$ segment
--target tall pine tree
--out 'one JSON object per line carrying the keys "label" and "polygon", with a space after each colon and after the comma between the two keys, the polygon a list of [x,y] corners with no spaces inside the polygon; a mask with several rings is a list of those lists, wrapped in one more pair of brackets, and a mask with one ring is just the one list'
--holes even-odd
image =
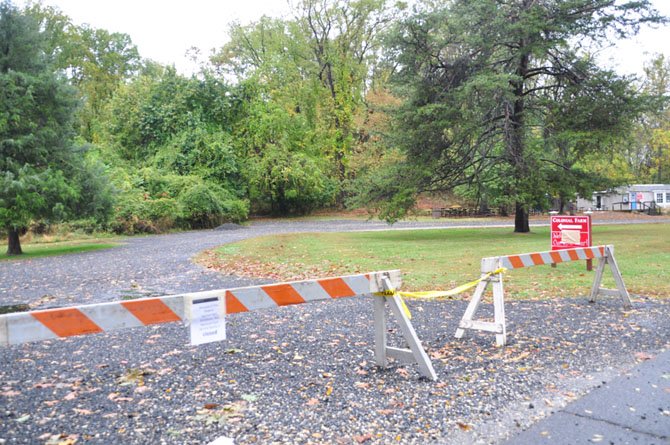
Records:
{"label": "tall pine tree", "polygon": [[[399,116],[399,142],[406,149],[408,166],[398,177],[415,190],[443,190],[462,184],[490,184],[501,202],[506,202],[515,208],[515,232],[529,232],[528,210],[550,190],[548,183],[556,173],[555,165],[570,171],[581,148],[598,149],[611,142],[599,137],[605,132],[615,134],[640,112],[641,106],[633,88],[627,87],[632,81],[598,67],[588,52],[614,38],[623,38],[635,34],[641,25],[665,22],[648,0],[630,1],[598,0],[455,0],[443,8],[428,8],[408,19],[396,32],[399,68],[398,81],[409,97]],[[547,128],[548,118],[555,115],[557,109],[568,110],[575,122],[562,118],[559,127]],[[569,163],[561,163],[558,150],[570,153]],[[557,128],[561,133],[560,145],[555,138]],[[595,138],[600,140],[598,144],[586,144]]]}
{"label": "tall pine tree", "polygon": [[73,91],[49,66],[45,53],[43,37],[35,20],[23,14],[8,2],[2,2],[0,6],[0,225],[8,234],[8,255],[22,254],[19,237],[31,221],[41,218],[58,218],[66,216],[68,207],[75,203],[79,190],[70,179],[73,175],[72,169],[78,160],[71,141],[73,116],[76,106]]}

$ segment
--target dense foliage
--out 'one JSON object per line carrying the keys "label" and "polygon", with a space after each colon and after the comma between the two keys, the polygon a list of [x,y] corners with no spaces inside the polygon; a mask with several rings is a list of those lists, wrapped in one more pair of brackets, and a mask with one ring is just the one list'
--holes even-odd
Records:
{"label": "dense foliage", "polygon": [[301,215],[321,208],[364,205],[390,221],[406,215],[421,192],[450,192],[481,206],[516,210],[518,231],[527,230],[527,211],[548,206],[553,198],[567,203],[575,194],[632,181],[669,182],[667,94],[670,87],[668,62],[660,55],[650,62],[644,82],[600,68],[589,51],[612,38],[633,35],[641,24],[664,22],[646,1],[543,0],[418,2],[413,10],[381,0],[303,0],[295,4],[294,17],[286,19],[264,17],[253,23],[231,25],[229,37],[195,75],[185,76],[174,69],[141,58],[130,36],[75,24],[57,9],[36,2],[20,10],[5,1],[0,10],[0,135],[1,141],[0,227],[15,237],[32,224],[74,219],[73,226],[85,230],[111,230],[121,233],[160,232],[176,228],[205,228],[246,219],[250,214]]}
{"label": "dense foliage", "polygon": [[111,209],[111,195],[104,177],[104,166],[93,158],[86,157],[85,148],[72,143],[72,124],[76,108],[75,91],[62,76],[53,73],[51,62],[45,49],[46,42],[37,22],[30,16],[21,13],[8,3],[0,3],[0,113],[0,225],[8,234],[8,254],[22,254],[19,237],[34,220],[60,220],[76,215],[107,219]]}

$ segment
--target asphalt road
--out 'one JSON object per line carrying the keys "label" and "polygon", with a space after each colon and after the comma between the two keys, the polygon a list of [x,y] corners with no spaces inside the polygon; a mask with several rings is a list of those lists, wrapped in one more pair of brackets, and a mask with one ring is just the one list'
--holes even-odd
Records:
{"label": "asphalt road", "polygon": [[605,382],[586,395],[509,440],[506,445],[539,445],[543,444],[562,445],[572,445],[600,443],[611,444],[636,444],[659,445],[670,443],[670,349],[646,361],[640,365],[609,382]]}
{"label": "asphalt road", "polygon": [[[187,329],[177,324],[0,348],[0,443],[58,443],[70,440],[79,443],[208,443],[220,437],[230,437],[239,443],[497,443],[513,435],[595,387],[610,380],[670,345],[670,305],[667,300],[637,298],[629,312],[611,298],[590,305],[583,296],[572,299],[545,301],[511,301],[506,304],[511,343],[504,349],[495,348],[492,336],[482,334],[455,341],[453,334],[467,301],[455,300],[439,302],[411,302],[415,326],[434,363],[439,382],[421,380],[415,367],[395,365],[382,370],[373,365],[372,303],[369,298],[357,298],[241,314],[228,318],[228,341],[195,347],[189,346]],[[127,295],[158,295],[246,285],[252,282],[207,271],[188,260],[203,249],[248,237],[274,233],[385,229],[384,223],[352,221],[326,222],[268,222],[234,230],[216,230],[129,239],[119,248],[76,255],[0,263],[0,305],[29,303],[38,308],[117,300]],[[406,223],[395,228],[460,225],[442,221],[434,223]]]}

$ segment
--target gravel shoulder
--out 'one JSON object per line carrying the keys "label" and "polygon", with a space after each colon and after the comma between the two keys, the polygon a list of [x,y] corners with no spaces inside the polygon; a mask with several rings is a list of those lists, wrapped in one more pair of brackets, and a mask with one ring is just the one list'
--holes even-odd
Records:
{"label": "gravel shoulder", "polygon": [[[392,365],[382,370],[373,365],[372,298],[356,298],[240,314],[227,318],[229,341],[190,347],[187,329],[177,324],[0,348],[0,444],[60,443],[69,439],[83,444],[207,443],[221,436],[234,438],[236,443],[496,443],[670,345],[670,300],[634,298],[633,309],[626,312],[614,298],[604,298],[591,305],[583,296],[570,299],[507,302],[509,346],[495,348],[493,335],[475,334],[458,341],[452,337],[467,301],[410,302],[415,327],[432,359],[439,379],[436,383],[420,378],[415,366]],[[272,233],[385,229],[384,223],[355,221],[315,222],[263,222],[237,230],[217,230],[130,239],[116,249],[69,256],[0,263],[0,304],[30,303],[39,308],[117,300],[126,295],[158,295],[248,285],[254,282],[210,272],[188,261],[198,251],[240,239]],[[446,227],[457,223],[437,221],[433,223],[404,223],[395,228]],[[389,324],[391,339],[397,327]]]}

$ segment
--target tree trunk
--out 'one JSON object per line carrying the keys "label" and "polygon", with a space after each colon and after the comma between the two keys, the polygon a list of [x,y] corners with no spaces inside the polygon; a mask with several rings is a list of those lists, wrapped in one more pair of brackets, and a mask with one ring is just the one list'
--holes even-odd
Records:
{"label": "tree trunk", "polygon": [[340,188],[338,195],[336,197],[336,206],[340,209],[344,209],[345,205],[346,195],[345,185],[346,175],[345,156],[345,152],[344,141],[338,141],[338,144],[342,144],[337,148],[337,152],[335,154],[335,158],[337,165],[338,177]]}
{"label": "tree trunk", "polygon": [[20,238],[19,230],[12,228],[8,228],[8,244],[7,255],[19,255],[23,254],[20,243]]}
{"label": "tree trunk", "polygon": [[526,233],[530,232],[529,223],[529,217],[528,213],[524,207],[522,203],[518,202],[516,203],[515,218],[515,226],[514,233]]}
{"label": "tree trunk", "polygon": [[[518,79],[510,82],[513,88],[514,100],[511,114],[509,118],[510,129],[507,138],[507,146],[508,152],[511,156],[511,164],[514,170],[517,199],[515,206],[515,233],[530,233],[528,212],[524,203],[518,201],[518,196],[521,191],[529,189],[525,182],[529,180],[530,172],[527,163],[525,151],[525,112],[524,93],[530,59],[530,54],[524,51],[519,59],[516,71]],[[519,43],[520,48],[526,49],[529,43],[524,38]],[[530,0],[524,0],[524,10],[530,9]]]}

